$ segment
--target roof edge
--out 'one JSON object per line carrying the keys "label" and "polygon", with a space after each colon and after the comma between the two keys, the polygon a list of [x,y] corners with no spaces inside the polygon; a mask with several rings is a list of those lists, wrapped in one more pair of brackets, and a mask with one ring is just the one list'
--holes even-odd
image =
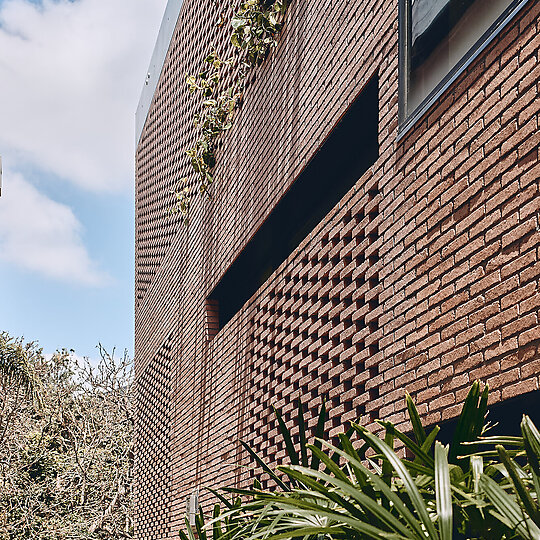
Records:
{"label": "roof edge", "polygon": [[148,70],[137,108],[135,118],[136,136],[136,146],[138,144],[144,128],[157,86],[176,26],[183,2],[183,0],[168,0]]}

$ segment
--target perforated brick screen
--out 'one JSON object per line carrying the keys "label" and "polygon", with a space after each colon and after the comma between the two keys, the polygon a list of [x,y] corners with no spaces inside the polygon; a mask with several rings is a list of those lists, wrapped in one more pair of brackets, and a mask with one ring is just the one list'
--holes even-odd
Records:
{"label": "perforated brick screen", "polygon": [[[272,461],[284,458],[271,405],[282,408],[288,426],[297,434],[295,399],[305,400],[310,430],[323,396],[328,398],[329,418],[326,428],[332,437],[353,417],[367,424],[382,416],[406,429],[404,395],[409,390],[428,424],[455,417],[471,382],[478,378],[490,384],[492,403],[538,389],[540,369],[539,284],[540,271],[539,118],[539,2],[529,1],[403,137],[398,138],[398,8],[396,0],[292,2],[277,48],[251,78],[233,128],[220,141],[211,200],[195,199],[188,228],[167,213],[174,201],[170,192],[189,171],[185,150],[195,137],[191,122],[196,105],[184,83],[185,73],[196,73],[212,42],[227,56],[227,29],[216,23],[233,12],[227,2],[185,0],[169,53],[137,151],[136,370],[139,395],[137,449],[137,538],[147,540],[175,537],[183,523],[186,496],[197,486],[242,485],[250,479],[249,460],[237,442],[243,438]],[[321,146],[357,95],[376,76],[378,80],[378,156],[342,198],[220,331],[217,319],[221,306],[207,302],[213,290]],[[207,492],[201,491],[203,505],[210,501]]]}

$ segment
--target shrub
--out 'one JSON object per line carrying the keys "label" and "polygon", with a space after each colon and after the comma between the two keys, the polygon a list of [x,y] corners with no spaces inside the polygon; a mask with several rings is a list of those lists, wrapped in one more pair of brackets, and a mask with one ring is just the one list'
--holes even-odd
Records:
{"label": "shrub", "polygon": [[[251,456],[275,479],[276,489],[263,491],[258,480],[247,490],[225,489],[237,497],[233,504],[220,495],[224,511],[217,504],[212,520],[206,524],[202,511],[196,520],[199,537],[204,538],[212,531],[212,540],[240,538],[266,538],[271,539],[300,538],[313,540],[348,539],[442,540],[461,539],[540,539],[540,511],[538,503],[540,480],[540,435],[531,420],[525,416],[521,425],[522,437],[485,437],[488,389],[475,382],[470,390],[457,423],[453,441],[447,447],[437,440],[440,429],[436,426],[427,434],[411,397],[405,397],[413,434],[403,433],[392,423],[380,419],[381,436],[354,422],[348,432],[339,435],[339,445],[333,446],[319,435],[314,444],[307,444],[305,434],[301,437],[300,452],[292,445],[292,438],[277,412],[284,443],[291,463],[273,470],[250,449]],[[399,457],[397,451],[398,442],[410,457]],[[194,539],[193,533],[189,530],[181,537]],[[321,415],[323,426],[325,412],[323,407]]]}
{"label": "shrub", "polygon": [[[24,346],[21,342],[6,338],[4,343],[24,360],[23,375],[0,379],[0,438],[0,538],[14,540],[111,539],[132,538],[133,408],[132,404],[131,363],[127,356],[116,359],[101,349],[101,358],[97,366],[78,361],[69,351],[61,351],[50,358],[44,356],[34,345]],[[7,349],[0,343],[0,354]]]}

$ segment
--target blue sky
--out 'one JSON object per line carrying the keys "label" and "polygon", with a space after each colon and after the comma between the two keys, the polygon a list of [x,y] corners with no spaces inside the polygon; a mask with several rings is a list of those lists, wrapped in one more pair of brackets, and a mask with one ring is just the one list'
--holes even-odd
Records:
{"label": "blue sky", "polygon": [[96,357],[96,344],[100,342],[108,349],[133,350],[134,182],[134,114],[165,6],[165,0],[0,0],[0,152],[3,162],[3,187],[0,202],[0,329],[39,342],[48,354],[61,347],[73,348],[78,355]]}

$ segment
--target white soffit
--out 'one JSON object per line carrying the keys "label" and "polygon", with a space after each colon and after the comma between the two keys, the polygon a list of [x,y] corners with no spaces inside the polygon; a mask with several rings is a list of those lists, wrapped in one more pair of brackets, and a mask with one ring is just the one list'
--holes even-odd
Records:
{"label": "white soffit", "polygon": [[136,144],[138,145],[157,86],[178,19],[183,0],[168,0],[151,60],[140,98],[136,113]]}

